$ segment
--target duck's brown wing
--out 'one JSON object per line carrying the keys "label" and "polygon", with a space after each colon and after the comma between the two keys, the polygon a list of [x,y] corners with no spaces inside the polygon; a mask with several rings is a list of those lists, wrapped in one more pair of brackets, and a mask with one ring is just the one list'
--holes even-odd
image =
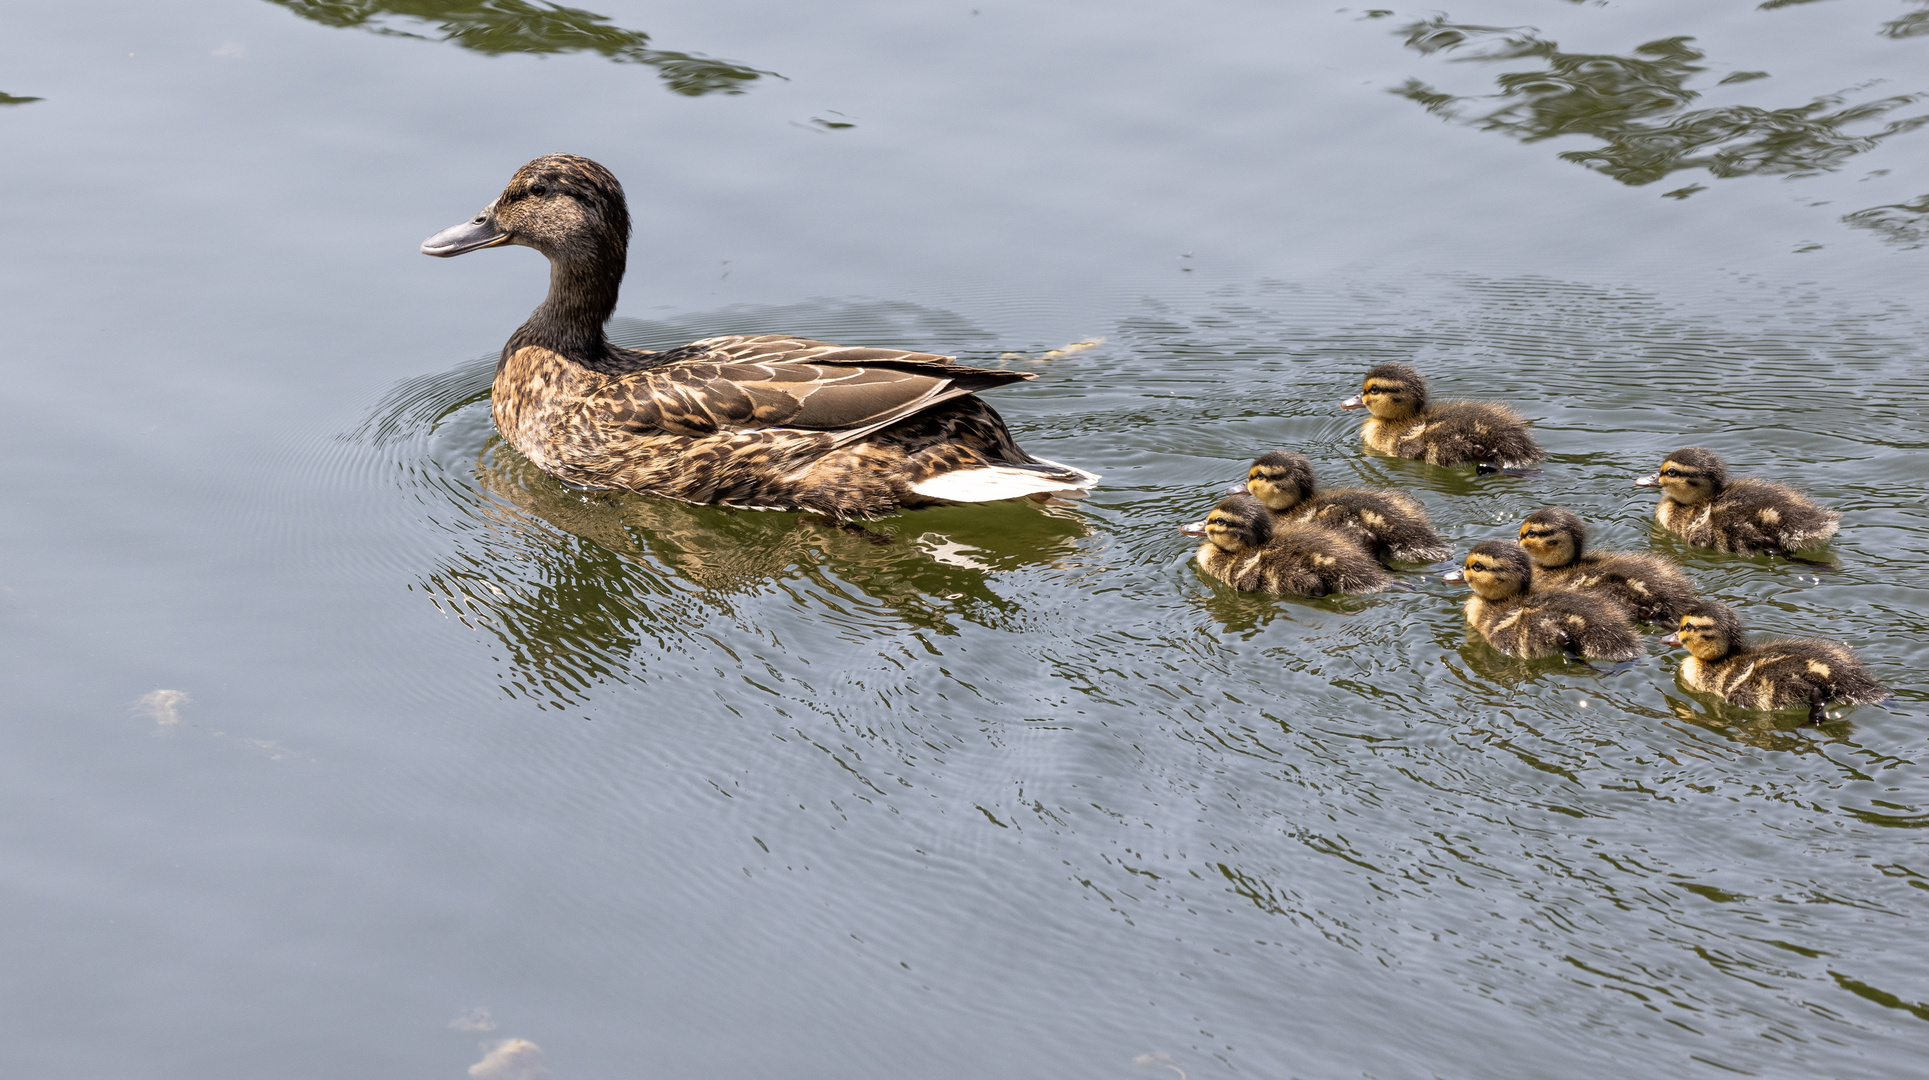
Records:
{"label": "duck's brown wing", "polygon": [[780,428],[826,432],[835,446],[850,442],[944,401],[1033,377],[1030,373],[961,367],[894,350],[860,349],[810,343],[815,360],[788,359],[756,363],[738,362],[682,361],[615,379],[591,395],[583,406],[592,421],[635,433],[659,432],[689,437]]}
{"label": "duck's brown wing", "polygon": [[956,358],[937,354],[877,348],[852,347],[786,335],[725,335],[695,341],[675,351],[683,352],[701,350],[703,360],[728,363],[870,363],[890,361],[929,365],[951,365]]}

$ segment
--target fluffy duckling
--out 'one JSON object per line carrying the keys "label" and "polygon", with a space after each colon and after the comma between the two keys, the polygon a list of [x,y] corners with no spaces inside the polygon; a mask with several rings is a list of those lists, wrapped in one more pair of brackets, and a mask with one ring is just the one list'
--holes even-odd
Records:
{"label": "fluffy duckling", "polygon": [[1207,537],[1195,556],[1202,571],[1242,591],[1301,596],[1322,596],[1332,593],[1371,593],[1387,588],[1394,580],[1368,553],[1343,532],[1300,521],[1276,522],[1263,504],[1249,494],[1228,494],[1197,529]]}
{"label": "fluffy duckling", "polygon": [[841,520],[874,517],[903,508],[1080,492],[1098,480],[1094,474],[1028,455],[979,392],[1032,378],[1031,373],[962,367],[944,356],[888,349],[852,348],[781,334],[714,336],[658,353],[617,347],[604,335],[626,267],[631,224],[623,189],[609,170],[586,158],[553,153],[524,164],[497,198],[471,220],[429,237],[420,250],[441,258],[510,244],[535,248],[551,262],[550,292],[500,353],[491,395],[493,418],[504,439],[541,469],[576,489],[620,489],[751,509],[810,511]]}
{"label": "fluffy duckling", "polygon": [[1368,446],[1383,453],[1444,466],[1471,463],[1490,463],[1502,469],[1520,469],[1542,459],[1545,455],[1531,435],[1524,420],[1509,408],[1496,402],[1472,401],[1429,405],[1427,380],[1412,366],[1386,362],[1373,368],[1364,379],[1362,393],[1339,404],[1342,409],[1367,408],[1371,414],[1362,427],[1362,438]]}
{"label": "fluffy duckling", "polygon": [[1586,551],[1587,526],[1578,516],[1563,508],[1549,507],[1530,515],[1520,527],[1518,543],[1534,561],[1536,587],[1602,594],[1627,609],[1636,621],[1672,625],[1696,602],[1696,587],[1673,562],[1652,553]]}
{"label": "fluffy duckling", "polygon": [[1503,541],[1487,541],[1473,547],[1462,569],[1445,574],[1441,580],[1467,583],[1475,593],[1465,604],[1466,618],[1496,650],[1529,660],[1563,654],[1573,659],[1634,660],[1643,652],[1627,611],[1614,601],[1591,593],[1534,590],[1533,560],[1519,545]]}
{"label": "fluffy duckling", "polygon": [[1657,474],[1637,479],[1635,485],[1661,488],[1663,492],[1655,513],[1660,525],[1692,544],[1738,554],[1766,553],[1786,556],[1790,552],[1820,544],[1837,531],[1840,513],[1822,508],[1794,489],[1780,483],[1750,478],[1729,480],[1722,460],[1707,449],[1689,446],[1668,456]]}
{"label": "fluffy duckling", "polygon": [[1662,639],[1663,644],[1686,648],[1690,654],[1678,670],[1682,681],[1692,690],[1715,695],[1744,708],[1772,710],[1807,704],[1811,723],[1826,719],[1825,704],[1831,700],[1849,704],[1867,704],[1885,700],[1890,692],[1870,677],[1846,646],[1821,639],[1780,639],[1750,648],[1738,616],[1728,605],[1704,600],[1681,616],[1678,632]]}
{"label": "fluffy duckling", "polygon": [[1310,522],[1348,533],[1383,562],[1435,562],[1451,557],[1451,546],[1434,531],[1420,503],[1396,490],[1348,488],[1319,491],[1310,462],[1302,455],[1282,449],[1258,458],[1250,468],[1244,488],[1278,518]]}

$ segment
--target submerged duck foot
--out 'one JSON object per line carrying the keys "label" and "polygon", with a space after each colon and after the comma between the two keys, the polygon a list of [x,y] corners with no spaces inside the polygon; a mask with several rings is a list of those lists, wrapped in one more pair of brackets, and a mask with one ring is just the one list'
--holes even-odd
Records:
{"label": "submerged duck foot", "polygon": [[874,545],[880,546],[889,545],[895,543],[895,537],[873,531],[859,524],[851,522],[839,522],[837,527],[846,534],[863,539]]}

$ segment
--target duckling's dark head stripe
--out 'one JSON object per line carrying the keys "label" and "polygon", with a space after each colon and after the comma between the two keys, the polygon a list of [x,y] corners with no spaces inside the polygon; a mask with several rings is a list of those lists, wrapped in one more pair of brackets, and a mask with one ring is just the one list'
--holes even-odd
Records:
{"label": "duckling's dark head stripe", "polygon": [[1467,561],[1470,566],[1477,558],[1501,570],[1509,570],[1524,577],[1531,573],[1532,563],[1527,553],[1515,543],[1504,541],[1486,541],[1474,546],[1470,551]]}
{"label": "duckling's dark head stripe", "polygon": [[1519,532],[1522,541],[1530,538],[1548,540],[1563,534],[1573,537],[1574,553],[1577,557],[1584,551],[1587,535],[1587,526],[1579,516],[1561,507],[1549,507],[1536,512],[1525,519]]}
{"label": "duckling's dark head stripe", "polygon": [[1709,450],[1697,447],[1687,447],[1670,454],[1660,469],[1660,479],[1665,483],[1671,480],[1691,481],[1704,480],[1717,491],[1725,484],[1725,464],[1719,457]]}
{"label": "duckling's dark head stripe", "polygon": [[1376,366],[1368,372],[1363,382],[1363,393],[1387,393],[1404,391],[1423,406],[1428,396],[1427,381],[1415,367],[1401,363],[1384,363]]}
{"label": "duckling's dark head stripe", "polygon": [[1248,473],[1248,481],[1260,480],[1281,488],[1296,491],[1301,499],[1309,497],[1317,491],[1316,484],[1311,463],[1304,456],[1294,452],[1281,450],[1268,453],[1255,460]]}

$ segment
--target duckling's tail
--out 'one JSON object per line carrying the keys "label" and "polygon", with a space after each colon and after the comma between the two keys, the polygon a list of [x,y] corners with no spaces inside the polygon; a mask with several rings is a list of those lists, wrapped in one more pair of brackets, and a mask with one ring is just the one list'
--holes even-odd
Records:
{"label": "duckling's tail", "polygon": [[1077,497],[1085,495],[1101,479],[1099,475],[1043,459],[1027,464],[1004,464],[945,472],[910,485],[910,490],[928,498],[963,503],[996,501],[1031,496]]}

